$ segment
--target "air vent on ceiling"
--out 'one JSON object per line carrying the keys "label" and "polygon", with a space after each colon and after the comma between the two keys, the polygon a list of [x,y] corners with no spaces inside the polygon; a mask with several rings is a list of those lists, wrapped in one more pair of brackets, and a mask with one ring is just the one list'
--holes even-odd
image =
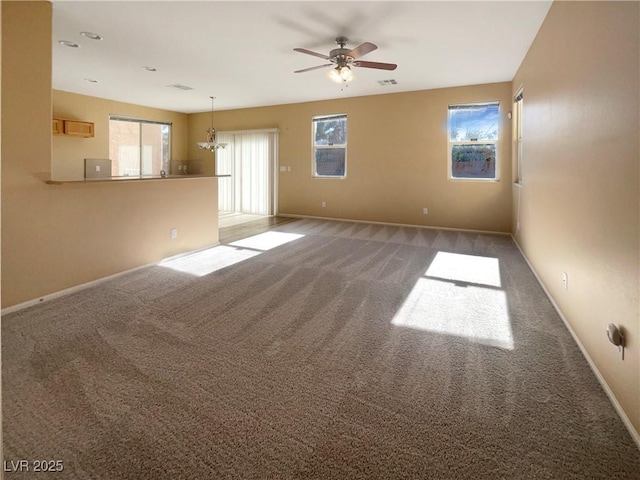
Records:
{"label": "air vent on ceiling", "polygon": [[397,81],[394,79],[389,79],[387,80],[382,80],[378,81],[379,84],[383,86],[393,85],[397,85]]}
{"label": "air vent on ceiling", "polygon": [[193,88],[185,85],[179,84],[173,84],[166,87],[171,88],[173,88],[185,91],[192,90],[193,90]]}

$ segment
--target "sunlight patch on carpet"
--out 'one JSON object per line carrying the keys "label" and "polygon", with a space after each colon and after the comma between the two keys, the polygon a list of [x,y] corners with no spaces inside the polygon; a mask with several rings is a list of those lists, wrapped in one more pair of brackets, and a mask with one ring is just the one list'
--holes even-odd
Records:
{"label": "sunlight patch on carpet", "polygon": [[161,262],[159,266],[201,277],[259,255],[264,252],[304,237],[305,235],[270,231],[234,242],[228,245],[215,247],[177,258]]}
{"label": "sunlight patch on carpet", "polygon": [[230,243],[231,246],[253,249],[254,250],[267,251],[298,239],[305,236],[300,234],[287,233],[274,231],[270,231]]}
{"label": "sunlight patch on carpet", "polygon": [[201,277],[256,256],[261,254],[259,251],[235,248],[227,246],[218,246],[174,259],[161,262],[159,266]]}
{"label": "sunlight patch on carpet", "polygon": [[461,285],[447,281],[424,278],[420,278],[393,319],[392,324],[398,326],[465,338],[478,343],[510,350],[514,348],[513,336],[507,306],[506,294],[503,290],[472,285]]}
{"label": "sunlight patch on carpet", "polygon": [[426,273],[427,278],[428,277],[497,287],[501,287],[499,261],[497,258],[481,256],[468,255],[444,252],[440,251],[436,255],[429,268]]}

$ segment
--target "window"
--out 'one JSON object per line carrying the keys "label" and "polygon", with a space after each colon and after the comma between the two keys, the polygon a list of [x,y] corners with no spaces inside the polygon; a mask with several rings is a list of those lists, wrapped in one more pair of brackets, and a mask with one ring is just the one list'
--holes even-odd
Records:
{"label": "window", "polygon": [[344,178],[346,174],[347,127],[347,115],[331,115],[329,116],[317,116],[313,117],[313,177],[338,178]]}
{"label": "window", "polygon": [[109,122],[109,157],[112,161],[112,176],[160,175],[162,170],[168,172],[170,163],[170,142],[171,124],[111,115]]}
{"label": "window", "polygon": [[523,92],[521,88],[514,98],[514,138],[516,143],[515,147],[516,159],[516,175],[515,180],[517,184],[522,184],[522,125],[523,103]]}
{"label": "window", "polygon": [[483,103],[449,106],[449,178],[457,180],[497,180],[497,148],[499,125],[499,102]]}

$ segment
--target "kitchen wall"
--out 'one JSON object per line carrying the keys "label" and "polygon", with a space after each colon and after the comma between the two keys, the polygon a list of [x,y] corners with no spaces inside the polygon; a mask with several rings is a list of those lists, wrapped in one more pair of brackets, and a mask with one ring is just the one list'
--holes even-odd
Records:
{"label": "kitchen wall", "polygon": [[[514,187],[514,233],[523,250],[637,431],[640,427],[639,221],[640,217],[639,64],[640,3],[636,2],[554,2],[513,83],[513,94],[522,84],[524,91],[522,187]],[[627,343],[623,362],[619,349],[608,342],[605,330],[609,323],[617,324],[625,331]],[[562,284],[562,272],[568,273],[567,289]]]}
{"label": "kitchen wall", "polygon": [[[214,112],[214,125],[220,131],[279,127],[279,165],[291,167],[291,172],[278,172],[280,213],[431,226],[509,232],[511,227],[511,124],[506,115],[511,109],[511,82],[361,97],[265,107]],[[499,151],[500,163],[500,182],[472,182],[450,181],[447,177],[447,117],[449,104],[489,101],[499,100],[501,120]],[[347,179],[320,179],[312,177],[311,123],[313,115],[346,113],[348,117],[348,144]],[[190,171],[213,172],[213,154],[196,149],[196,141],[203,141],[211,120],[210,112],[189,115],[189,145]],[[424,207],[428,208],[428,216],[421,213]],[[320,206],[324,200],[326,208]]]}
{"label": "kitchen wall", "polygon": [[109,158],[109,115],[114,114],[141,119],[171,123],[171,157],[174,161],[187,159],[188,123],[186,114],[118,102],[110,100],[56,90],[52,90],[53,114],[55,118],[93,122],[95,126],[95,136],[91,138],[84,138],[62,135],[52,135],[52,178],[58,180],[80,179],[84,178],[84,158]]}
{"label": "kitchen wall", "polygon": [[[1,146],[2,168],[2,306],[7,307],[158,260],[168,256],[200,248],[217,243],[217,180],[212,178],[118,183],[48,185],[44,181],[52,175],[52,155],[69,163],[88,156],[107,156],[108,140],[103,133],[104,115],[110,108],[101,100],[56,92],[53,99],[58,113],[96,122],[97,135],[95,139],[66,138],[52,149],[51,120],[52,114],[51,65],[52,37],[51,27],[52,7],[50,2],[2,2],[2,105]],[[173,119],[179,127],[175,139],[174,154],[185,153],[185,116],[178,114]],[[149,110],[123,104],[111,104],[117,106],[121,114],[140,115],[152,114]],[[178,228],[178,239],[170,240],[170,228]]]}

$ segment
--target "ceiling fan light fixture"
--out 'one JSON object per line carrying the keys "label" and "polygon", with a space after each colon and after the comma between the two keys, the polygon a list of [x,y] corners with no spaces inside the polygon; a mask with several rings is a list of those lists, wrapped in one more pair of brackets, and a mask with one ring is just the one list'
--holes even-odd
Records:
{"label": "ceiling fan light fixture", "polygon": [[333,81],[339,83],[343,82],[342,81],[342,80],[339,69],[341,67],[338,67],[331,69],[328,73],[329,78]]}
{"label": "ceiling fan light fixture", "polygon": [[353,81],[354,77],[353,73],[349,66],[339,66],[330,70],[328,73],[329,78],[334,81],[338,83]]}
{"label": "ceiling fan light fixture", "polygon": [[294,71],[294,73],[302,73],[337,65],[328,72],[329,78],[338,83],[349,82],[355,79],[353,72],[351,67],[358,67],[383,70],[395,70],[398,66],[395,64],[378,62],[360,61],[361,57],[377,49],[377,46],[369,42],[365,42],[351,50],[344,48],[348,41],[346,37],[340,36],[335,39],[340,48],[331,50],[328,55],[326,55],[308,50],[304,48],[293,48],[294,51],[321,58],[330,62],[326,64]]}
{"label": "ceiling fan light fixture", "polygon": [[353,80],[354,76],[352,71],[350,67],[348,66],[344,66],[340,68],[340,76],[343,81],[348,82],[352,80]]}

